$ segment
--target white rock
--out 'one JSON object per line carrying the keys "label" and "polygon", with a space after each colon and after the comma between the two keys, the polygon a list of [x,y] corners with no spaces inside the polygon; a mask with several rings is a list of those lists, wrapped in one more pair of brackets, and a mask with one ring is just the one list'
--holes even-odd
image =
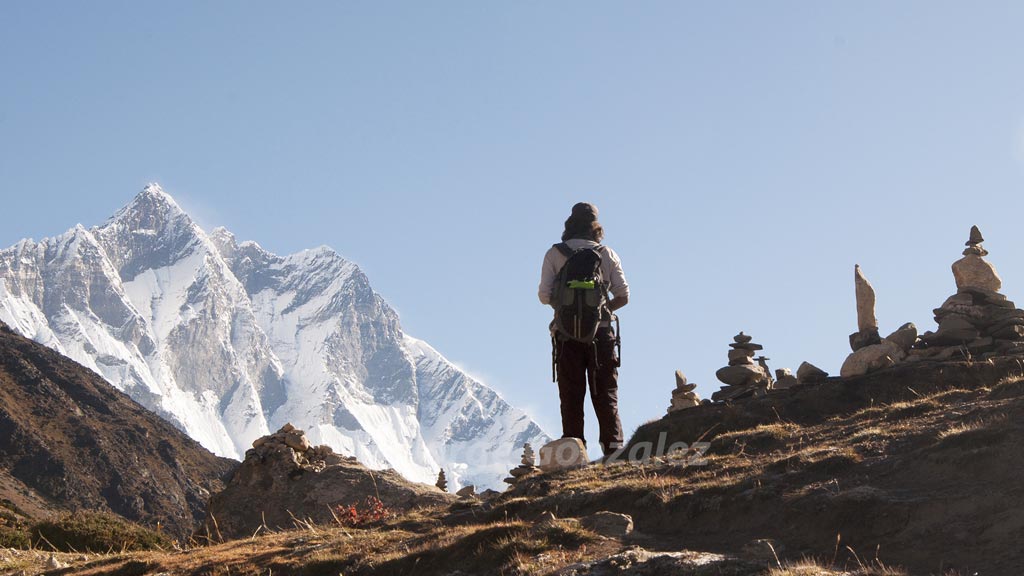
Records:
{"label": "white rock", "polygon": [[539,449],[541,471],[547,472],[582,467],[589,462],[585,446],[582,440],[577,438],[563,438],[550,442]]}

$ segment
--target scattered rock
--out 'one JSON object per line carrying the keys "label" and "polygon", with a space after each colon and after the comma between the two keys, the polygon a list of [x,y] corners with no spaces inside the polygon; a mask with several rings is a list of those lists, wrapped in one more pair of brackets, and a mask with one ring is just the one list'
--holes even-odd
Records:
{"label": "scattered rock", "polygon": [[476,491],[474,485],[468,485],[456,491],[456,496],[463,498],[474,498],[477,496]]}
{"label": "scattered rock", "polygon": [[50,555],[47,561],[46,566],[48,570],[55,570],[62,569],[67,567],[67,565],[58,560],[54,555]]}
{"label": "scattered rock", "polygon": [[589,462],[585,445],[581,439],[575,438],[562,438],[548,443],[540,449],[540,469],[545,472],[549,472],[586,466]]}
{"label": "scattered rock", "polygon": [[828,378],[828,373],[812,364],[805,361],[799,366],[796,374],[798,381],[802,384],[820,382]]}
{"label": "scattered rock", "polygon": [[589,530],[601,535],[611,537],[623,537],[633,532],[633,521],[631,516],[623,514],[606,511],[602,511],[580,519],[581,525]]}

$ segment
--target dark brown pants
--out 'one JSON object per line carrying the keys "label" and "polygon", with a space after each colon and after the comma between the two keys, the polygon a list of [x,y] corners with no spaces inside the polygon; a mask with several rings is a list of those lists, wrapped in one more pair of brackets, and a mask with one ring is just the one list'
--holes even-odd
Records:
{"label": "dark brown pants", "polygon": [[614,333],[610,327],[600,329],[594,344],[587,344],[559,339],[555,345],[560,346],[557,371],[561,408],[563,438],[571,437],[584,439],[584,401],[589,382],[591,398],[600,427],[599,441],[603,452],[606,456],[622,446],[623,438],[622,427],[618,412],[618,370],[619,360],[616,355]]}

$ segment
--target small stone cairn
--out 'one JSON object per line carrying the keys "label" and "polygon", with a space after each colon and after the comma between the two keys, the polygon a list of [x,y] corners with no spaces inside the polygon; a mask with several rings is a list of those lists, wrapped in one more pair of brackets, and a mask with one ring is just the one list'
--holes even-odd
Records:
{"label": "small stone cairn", "polygon": [[536,466],[535,453],[530,443],[525,443],[520,465],[510,471],[510,476],[503,481],[513,486],[523,477],[541,470]]}
{"label": "small stone cairn", "polygon": [[696,384],[688,383],[683,371],[675,371],[676,388],[672,393],[671,403],[666,412],[671,413],[700,405],[701,401],[695,391]]}
{"label": "small stone cairn", "polygon": [[274,434],[257,438],[245,455],[246,460],[254,459],[260,461],[279,461],[318,472],[329,466],[345,462],[354,462],[355,458],[343,456],[335,453],[328,445],[312,446],[303,430],[297,429],[291,423],[287,423]]}
{"label": "small stone cairn", "polygon": [[982,246],[984,239],[978,227],[973,226],[962,257],[951,266],[958,292],[947,299],[940,308],[934,310],[937,332],[924,332],[915,350],[911,352],[911,360],[933,359],[942,360],[972,357],[982,359],[1000,355],[1024,354],[1024,310],[1017,309],[1014,303],[998,292],[1003,284],[993,265],[983,258],[989,253]]}
{"label": "small stone cairn", "polygon": [[448,485],[446,475],[443,467],[439,472],[435,485],[437,488],[443,492],[448,492]]}
{"label": "small stone cairn", "polygon": [[753,360],[756,351],[762,350],[764,346],[751,342],[752,338],[741,331],[735,338],[728,355],[729,365],[716,371],[716,377],[726,385],[712,395],[713,401],[729,401],[745,397],[765,394],[771,386],[771,378],[765,364],[767,358],[763,358],[758,365]]}

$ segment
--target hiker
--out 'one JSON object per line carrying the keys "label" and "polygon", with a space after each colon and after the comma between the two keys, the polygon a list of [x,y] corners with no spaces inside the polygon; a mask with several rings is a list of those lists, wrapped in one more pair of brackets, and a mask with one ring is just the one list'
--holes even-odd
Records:
{"label": "hiker", "polygon": [[551,325],[553,352],[553,372],[559,388],[563,438],[578,438],[584,441],[584,401],[588,385],[600,428],[599,440],[603,454],[609,456],[622,447],[623,433],[618,411],[618,374],[620,341],[614,312],[628,303],[629,290],[618,255],[610,248],[600,244],[605,232],[597,219],[598,211],[594,204],[577,203],[565,223],[562,242],[551,247],[544,258],[538,296],[541,302],[554,308],[555,318]]}

